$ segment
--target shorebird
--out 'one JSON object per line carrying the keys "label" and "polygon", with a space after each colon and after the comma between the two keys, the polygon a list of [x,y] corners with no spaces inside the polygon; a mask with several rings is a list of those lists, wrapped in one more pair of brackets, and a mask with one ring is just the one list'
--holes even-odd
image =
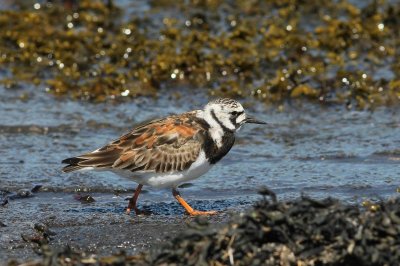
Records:
{"label": "shorebird", "polygon": [[61,163],[69,164],[63,168],[63,172],[70,172],[78,170],[99,170],[110,171],[122,176],[133,179],[138,185],[126,209],[128,215],[133,208],[136,214],[141,214],[136,204],[143,185],[159,188],[171,188],[173,196],[185,209],[189,215],[207,215],[217,213],[213,211],[204,211],[194,210],[181,196],[177,189],[179,184],[195,179],[206,173],[229,152],[235,141],[235,134],[244,123],[267,124],[262,121],[251,117],[246,114],[241,104],[235,100],[226,98],[210,101],[202,110],[196,110],[151,121],[137,126],[128,133],[96,150],[82,155],[65,159]]}

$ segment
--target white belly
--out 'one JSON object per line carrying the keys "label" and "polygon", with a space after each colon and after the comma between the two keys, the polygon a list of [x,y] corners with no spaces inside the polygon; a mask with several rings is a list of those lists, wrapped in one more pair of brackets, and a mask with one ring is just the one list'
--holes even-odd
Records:
{"label": "white belly", "polygon": [[[138,183],[151,186],[157,188],[170,188],[178,186],[180,184],[197,178],[204,174],[211,169],[212,165],[208,162],[203,151],[201,151],[196,161],[191,165],[189,169],[181,172],[160,173],[148,172],[133,172],[135,173],[127,172],[123,173],[117,172],[117,173],[130,178],[134,180]],[[128,173],[131,176],[127,176]]]}

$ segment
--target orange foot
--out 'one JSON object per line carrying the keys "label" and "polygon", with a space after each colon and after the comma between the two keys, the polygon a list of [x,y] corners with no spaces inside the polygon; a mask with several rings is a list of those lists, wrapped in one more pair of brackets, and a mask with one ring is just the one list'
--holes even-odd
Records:
{"label": "orange foot", "polygon": [[131,211],[131,209],[126,209],[125,213],[126,215],[130,215]]}
{"label": "orange foot", "polygon": [[185,209],[188,214],[192,216],[209,215],[213,215],[217,214],[217,211],[201,211],[195,210],[180,196],[179,192],[175,189],[172,190],[173,195],[176,199]]}
{"label": "orange foot", "polygon": [[[127,209],[126,207],[126,212],[124,212],[128,215],[130,215],[130,214],[132,210],[132,209],[128,207]],[[140,210],[139,210],[135,208],[134,207],[134,211],[136,215],[137,215],[141,214]]]}
{"label": "orange foot", "polygon": [[134,194],[132,198],[130,198],[128,206],[126,209],[126,213],[128,216],[133,208],[136,214],[137,215],[142,214],[142,213],[136,206],[137,200],[143,186],[144,185],[139,184],[134,193]]}
{"label": "orange foot", "polygon": [[188,212],[189,215],[192,216],[208,215],[215,215],[219,212],[215,211],[204,211],[192,210],[192,212]]}

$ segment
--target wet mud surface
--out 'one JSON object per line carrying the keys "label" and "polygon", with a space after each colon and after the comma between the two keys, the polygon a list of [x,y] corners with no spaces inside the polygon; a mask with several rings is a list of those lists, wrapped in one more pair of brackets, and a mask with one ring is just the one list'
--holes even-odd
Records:
{"label": "wet mud surface", "polygon": [[[46,227],[49,231],[46,241],[52,249],[61,249],[68,245],[75,251],[90,254],[111,255],[123,250],[130,254],[134,254],[147,250],[156,243],[160,243],[182,231],[193,218],[184,215],[177,203],[154,203],[145,210],[153,211],[153,214],[144,216],[126,215],[124,211],[125,204],[124,195],[118,197],[105,194],[93,194],[94,203],[83,204],[75,199],[71,194],[63,193],[39,193],[32,197],[10,201],[7,206],[0,209],[2,220],[0,243],[0,256],[5,264],[7,260],[16,259],[20,261],[38,259],[40,251],[38,244],[43,240],[40,227]],[[218,224],[226,220],[229,215],[224,212],[214,217],[210,218],[212,222]],[[204,206],[213,207],[212,204],[204,204],[200,201],[194,201],[194,206]]]}

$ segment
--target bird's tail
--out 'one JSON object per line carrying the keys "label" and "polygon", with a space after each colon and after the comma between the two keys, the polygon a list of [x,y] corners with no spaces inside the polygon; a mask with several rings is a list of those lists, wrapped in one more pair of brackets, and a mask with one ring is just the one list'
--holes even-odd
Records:
{"label": "bird's tail", "polygon": [[69,164],[68,165],[62,168],[62,171],[66,173],[82,169],[83,168],[85,168],[85,166],[82,166],[78,164],[86,159],[81,158],[77,157],[72,157],[63,160],[62,163],[67,164]]}

